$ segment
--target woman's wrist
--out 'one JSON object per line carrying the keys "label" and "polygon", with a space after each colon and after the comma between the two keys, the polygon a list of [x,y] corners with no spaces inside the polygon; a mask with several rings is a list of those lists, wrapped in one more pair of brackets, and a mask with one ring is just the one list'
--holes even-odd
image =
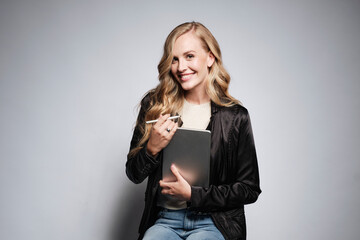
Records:
{"label": "woman's wrist", "polygon": [[146,148],[147,153],[152,156],[155,157],[158,153],[158,151],[152,147],[150,143],[148,141]]}

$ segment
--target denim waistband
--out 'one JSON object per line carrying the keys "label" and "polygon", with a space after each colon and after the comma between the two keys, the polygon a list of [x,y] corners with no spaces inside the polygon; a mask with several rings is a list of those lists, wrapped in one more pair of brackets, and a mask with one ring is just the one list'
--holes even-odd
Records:
{"label": "denim waistband", "polygon": [[183,209],[172,210],[174,209],[161,208],[160,212],[179,213],[177,214],[190,214],[195,215],[208,216],[212,215],[208,212],[202,212],[194,210],[191,210],[187,208]]}

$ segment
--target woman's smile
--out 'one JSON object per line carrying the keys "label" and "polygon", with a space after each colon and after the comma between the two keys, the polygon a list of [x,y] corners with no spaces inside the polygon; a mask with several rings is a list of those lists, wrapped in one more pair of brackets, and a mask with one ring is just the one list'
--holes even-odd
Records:
{"label": "woman's smile", "polygon": [[183,73],[185,74],[180,74],[178,75],[180,80],[183,81],[187,81],[191,79],[194,74],[195,73]]}

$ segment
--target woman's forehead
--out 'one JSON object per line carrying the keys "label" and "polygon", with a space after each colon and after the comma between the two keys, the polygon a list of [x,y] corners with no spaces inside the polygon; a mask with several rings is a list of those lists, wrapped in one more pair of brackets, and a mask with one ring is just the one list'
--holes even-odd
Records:
{"label": "woman's forehead", "polygon": [[176,40],[173,47],[173,54],[181,54],[185,52],[192,51],[198,51],[201,49],[203,49],[202,44],[202,43],[199,37],[197,36],[192,32],[189,32],[182,35],[178,38]]}

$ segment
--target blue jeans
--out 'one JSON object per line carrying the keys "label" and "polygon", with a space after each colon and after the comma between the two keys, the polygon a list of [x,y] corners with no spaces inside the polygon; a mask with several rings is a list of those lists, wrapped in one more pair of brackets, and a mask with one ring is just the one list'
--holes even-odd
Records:
{"label": "blue jeans", "polygon": [[184,239],[189,240],[224,240],[224,238],[220,232],[216,227],[213,222],[210,215],[205,213],[200,214],[187,209],[177,210],[172,210],[164,209],[159,212],[159,217],[155,224],[147,230],[144,236],[143,240],[180,240]]}

